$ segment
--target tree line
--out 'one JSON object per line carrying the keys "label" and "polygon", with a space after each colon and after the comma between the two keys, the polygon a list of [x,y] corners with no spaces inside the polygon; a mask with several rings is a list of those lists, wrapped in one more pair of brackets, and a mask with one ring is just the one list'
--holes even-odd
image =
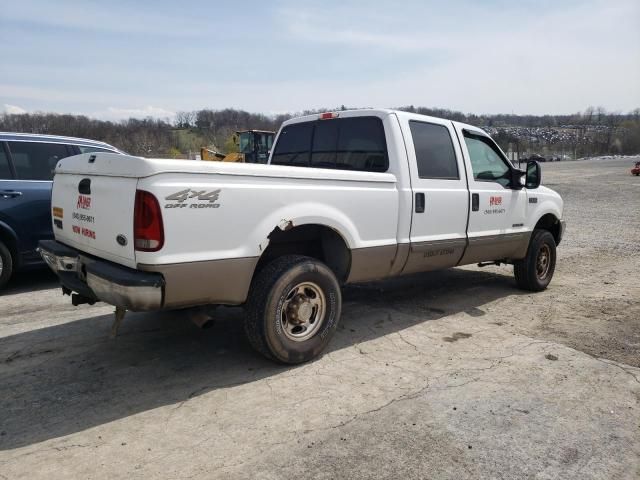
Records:
{"label": "tree line", "polygon": [[[281,124],[292,117],[324,111],[345,110],[345,105],[337,108],[312,110],[275,115],[268,115],[229,108],[220,110],[208,109],[193,111],[178,112],[173,119],[129,119],[115,122],[90,118],[82,115],[44,113],[0,114],[0,131],[63,135],[87,138],[104,141],[134,155],[182,158],[195,154],[204,146],[212,146],[226,153],[235,148],[231,138],[235,131],[250,129],[270,130],[277,131]],[[570,115],[518,115],[510,114],[478,115],[438,108],[403,106],[400,110],[444,118],[471,124],[488,129],[504,150],[517,148],[528,151],[543,150],[556,147],[571,150],[578,156],[610,154],[640,154],[640,108],[627,113],[608,112],[600,107],[590,107],[583,112]]]}

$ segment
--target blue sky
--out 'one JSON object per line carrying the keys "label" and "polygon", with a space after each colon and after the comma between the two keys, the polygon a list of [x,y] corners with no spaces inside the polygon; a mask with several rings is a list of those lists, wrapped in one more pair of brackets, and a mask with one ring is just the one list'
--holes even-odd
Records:
{"label": "blue sky", "polygon": [[84,114],[105,119],[148,116],[167,117],[180,110],[234,107],[256,112],[273,113],[334,106],[384,106],[417,105],[447,108],[477,113],[573,113],[591,105],[624,112],[640,107],[640,0],[409,1],[405,2],[347,1],[250,1],[238,2],[188,1],[78,1],[0,0],[0,112],[47,111]]}

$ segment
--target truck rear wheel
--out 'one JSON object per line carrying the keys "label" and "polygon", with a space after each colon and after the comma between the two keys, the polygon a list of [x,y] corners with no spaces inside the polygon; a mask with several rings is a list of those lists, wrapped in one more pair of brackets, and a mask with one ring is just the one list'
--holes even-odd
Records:
{"label": "truck rear wheel", "polygon": [[5,286],[12,274],[13,268],[13,260],[11,254],[9,250],[1,240],[0,243],[0,290]]}
{"label": "truck rear wheel", "polygon": [[522,289],[533,291],[541,291],[546,289],[552,278],[555,270],[556,258],[556,245],[555,240],[550,231],[538,229],[533,232],[531,237],[526,257],[524,259],[514,262],[514,274],[517,286]]}
{"label": "truck rear wheel", "polygon": [[287,255],[275,259],[258,272],[252,283],[250,294],[246,305],[245,330],[249,341],[256,350],[268,358],[289,364],[301,363],[317,357],[324,349],[337,329],[341,311],[341,293],[339,284],[333,272],[323,263],[313,258],[299,255]]}

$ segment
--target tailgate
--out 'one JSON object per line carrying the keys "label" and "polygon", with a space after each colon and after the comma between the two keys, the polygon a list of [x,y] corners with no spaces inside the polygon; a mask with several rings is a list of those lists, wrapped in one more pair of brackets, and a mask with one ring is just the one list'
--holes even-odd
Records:
{"label": "tailgate", "polygon": [[134,207],[137,178],[88,174],[56,173],[53,184],[52,199],[53,230],[56,240],[87,253],[130,267],[135,267],[133,224]]}

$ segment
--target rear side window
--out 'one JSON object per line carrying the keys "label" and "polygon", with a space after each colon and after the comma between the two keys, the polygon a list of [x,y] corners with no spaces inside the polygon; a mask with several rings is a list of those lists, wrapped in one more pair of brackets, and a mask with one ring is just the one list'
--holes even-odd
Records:
{"label": "rear side window", "polygon": [[77,147],[80,151],[80,153],[112,153],[117,153],[112,150],[107,149],[105,148],[90,146],[86,146],[76,145]]}
{"label": "rear side window", "polygon": [[289,125],[283,129],[275,148],[272,163],[280,165],[308,166],[319,168],[379,172],[384,172],[388,170],[388,160],[384,130],[381,120],[376,117],[355,117],[351,118],[326,120]]}
{"label": "rear side window", "polygon": [[295,166],[308,166],[310,155],[310,147],[313,133],[314,123],[310,122],[290,125],[284,128],[281,133],[277,142],[272,161],[273,164]]}
{"label": "rear side window", "polygon": [[1,142],[0,145],[0,180],[13,179],[9,165],[8,159],[5,153]]}
{"label": "rear side window", "polygon": [[458,165],[451,137],[449,131],[445,126],[415,121],[410,121],[410,127],[413,140],[419,177],[426,179],[459,179]]}
{"label": "rear side window", "polygon": [[58,161],[63,158],[69,156],[67,145],[55,143],[25,142],[8,142],[17,178],[24,180],[52,180],[55,168]]}

